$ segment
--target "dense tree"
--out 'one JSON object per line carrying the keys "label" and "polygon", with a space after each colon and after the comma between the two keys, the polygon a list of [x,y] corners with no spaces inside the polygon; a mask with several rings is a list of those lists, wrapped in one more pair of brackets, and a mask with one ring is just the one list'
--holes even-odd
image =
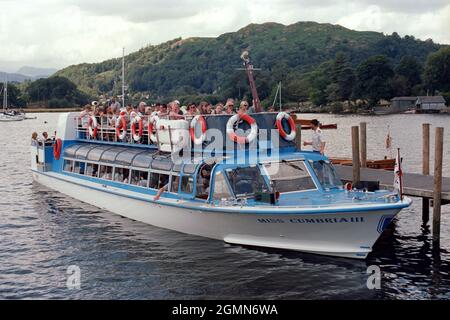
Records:
{"label": "dense tree", "polygon": [[335,101],[341,101],[348,100],[352,93],[355,82],[355,73],[349,61],[345,55],[341,52],[337,54],[335,59],[333,63],[332,70],[331,74],[333,83],[336,84],[332,88],[332,92],[334,96],[333,98],[328,100]]}
{"label": "dense tree", "polygon": [[[12,83],[8,83],[7,92],[8,90],[8,96],[7,94],[8,102],[8,107],[24,107],[26,103],[21,93],[19,88],[14,84]],[[3,100],[4,96],[4,89],[5,85],[4,83],[0,83],[0,107],[2,107]]]}
{"label": "dense tree", "polygon": [[82,93],[78,90],[76,85],[66,78],[57,76],[54,76],[49,78],[36,80],[29,85],[25,90],[30,102],[44,101],[49,102],[53,100],[50,104],[55,105],[59,102],[64,105],[60,106],[79,105],[86,104],[89,100],[87,95]]}
{"label": "dense tree", "polygon": [[382,55],[378,56],[374,56],[369,58],[358,66],[356,73],[357,77],[356,96],[368,100],[370,106],[374,106],[380,99],[387,99],[391,97],[391,92],[390,81],[394,74],[394,72],[387,57]]}
{"label": "dense tree", "polygon": [[422,82],[421,75],[423,71],[423,67],[415,57],[409,56],[405,56],[401,58],[399,63],[395,69],[395,73],[399,76],[403,77],[407,80],[410,87],[411,88],[421,83]]}
{"label": "dense tree", "polygon": [[429,55],[425,66],[424,75],[424,81],[427,89],[429,89],[433,91],[438,90],[444,92],[450,92],[450,47],[444,47],[438,51]]}

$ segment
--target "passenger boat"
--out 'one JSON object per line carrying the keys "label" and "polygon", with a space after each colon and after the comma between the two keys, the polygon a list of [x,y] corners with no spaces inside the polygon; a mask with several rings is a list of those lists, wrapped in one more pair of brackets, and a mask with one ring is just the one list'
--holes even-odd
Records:
{"label": "passenger boat", "polygon": [[[296,149],[295,140],[295,123],[287,113],[258,113],[250,114],[197,116],[192,119],[178,120],[139,116],[127,125],[122,114],[115,127],[104,126],[91,115],[86,126],[81,123],[77,113],[65,113],[60,116],[57,129],[57,138],[53,145],[31,146],[31,169],[34,180],[43,185],[85,202],[128,218],[159,227],[208,238],[222,240],[230,244],[276,248],[334,256],[364,259],[371,252],[373,244],[401,209],[410,206],[410,198],[400,196],[397,192],[357,190],[343,186],[328,158],[320,154]],[[155,196],[164,185],[167,189],[158,200]]]}

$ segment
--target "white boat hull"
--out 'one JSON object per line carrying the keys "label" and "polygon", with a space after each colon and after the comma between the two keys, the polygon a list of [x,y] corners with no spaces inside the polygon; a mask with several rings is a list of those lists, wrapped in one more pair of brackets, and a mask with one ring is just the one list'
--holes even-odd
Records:
{"label": "white boat hull", "polygon": [[401,209],[358,212],[298,214],[285,214],[275,213],[264,214],[246,213],[242,210],[235,213],[211,211],[201,207],[186,208],[177,206],[185,203],[178,200],[173,200],[167,205],[153,202],[151,195],[120,189],[52,172],[43,173],[33,170],[33,179],[43,185],[82,201],[125,217],[152,225],[194,235],[221,240],[234,244],[285,249],[326,255],[364,259],[370,251],[383,229],[381,225],[384,221],[388,223]]}

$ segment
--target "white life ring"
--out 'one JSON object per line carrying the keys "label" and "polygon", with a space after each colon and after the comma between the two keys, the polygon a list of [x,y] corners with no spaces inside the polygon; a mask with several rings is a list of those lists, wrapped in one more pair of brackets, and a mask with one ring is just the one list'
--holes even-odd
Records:
{"label": "white life ring", "polygon": [[[226,132],[230,139],[239,144],[251,143],[253,141],[257,138],[258,128],[257,124],[254,118],[253,118],[247,114],[239,115],[241,114],[235,114],[228,120],[226,128]],[[234,126],[239,120],[243,120],[249,124],[251,128],[250,134],[246,136],[238,136],[234,130]]]}
{"label": "white life ring", "polygon": [[[131,123],[131,133],[134,141],[136,142],[140,141],[143,134],[143,121],[140,115],[136,113],[135,115],[136,116],[132,118]],[[138,124],[138,131],[136,134],[136,124]]]}
{"label": "white life ring", "polygon": [[126,137],[127,131],[127,126],[125,118],[125,115],[121,115],[116,121],[115,127],[116,129],[116,134],[118,138],[118,139],[122,140]]}
{"label": "white life ring", "polygon": [[88,133],[91,138],[96,138],[98,130],[98,125],[96,117],[92,115],[92,116],[89,117],[88,122]]}
{"label": "white life ring", "polygon": [[[196,115],[192,120],[190,126],[190,134],[191,138],[195,145],[200,145],[205,141],[206,137],[206,135],[207,127],[205,118],[201,115]],[[199,123],[200,121],[202,134],[201,133],[200,137],[196,137],[196,133],[195,131],[198,121]]]}
{"label": "white life ring", "polygon": [[[288,141],[291,141],[295,139],[296,135],[296,130],[295,123],[293,119],[290,115],[285,112],[279,112],[276,118],[276,125],[278,130],[281,137]],[[283,129],[282,120],[285,119],[288,121],[290,128],[290,132],[289,134]]]}
{"label": "white life ring", "polygon": [[158,142],[157,141],[157,137],[155,133],[153,132],[154,130],[155,124],[159,119],[160,118],[156,115],[153,115],[152,117],[151,115],[148,121],[148,133],[150,140],[154,143]]}

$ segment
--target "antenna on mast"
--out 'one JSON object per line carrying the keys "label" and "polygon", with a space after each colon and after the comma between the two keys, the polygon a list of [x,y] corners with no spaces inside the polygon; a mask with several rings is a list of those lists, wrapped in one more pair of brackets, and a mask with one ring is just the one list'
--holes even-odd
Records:
{"label": "antenna on mast", "polygon": [[125,107],[125,49],[123,46],[122,64],[122,107]]}
{"label": "antenna on mast", "polygon": [[252,64],[250,64],[249,52],[246,50],[242,53],[241,58],[244,62],[244,66],[247,73],[251,90],[253,98],[255,110],[256,113],[261,112],[261,104],[258,95],[254,78],[253,74],[253,70],[255,70]]}

